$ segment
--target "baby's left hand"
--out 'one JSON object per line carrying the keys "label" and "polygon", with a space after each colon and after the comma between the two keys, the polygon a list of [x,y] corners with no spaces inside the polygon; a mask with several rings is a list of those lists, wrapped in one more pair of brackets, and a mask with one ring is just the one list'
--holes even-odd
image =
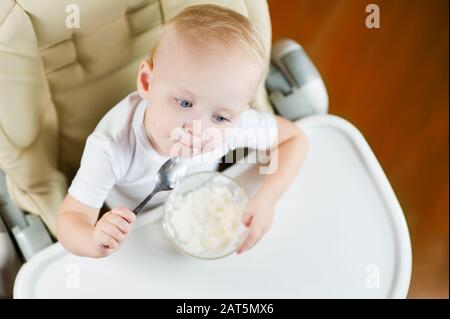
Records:
{"label": "baby's left hand", "polygon": [[240,254],[253,247],[271,227],[273,218],[274,203],[256,195],[249,199],[246,206],[244,210],[243,218],[243,222],[246,227],[248,227],[248,233],[237,250],[237,254]]}

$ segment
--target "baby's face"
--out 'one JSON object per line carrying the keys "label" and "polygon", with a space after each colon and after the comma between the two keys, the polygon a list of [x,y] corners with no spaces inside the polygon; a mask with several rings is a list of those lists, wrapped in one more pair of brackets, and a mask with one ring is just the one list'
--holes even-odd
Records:
{"label": "baby's face", "polygon": [[156,53],[151,61],[144,61],[141,65],[138,78],[138,90],[142,98],[148,101],[149,105],[145,115],[145,125],[147,134],[157,152],[165,156],[173,156],[181,153],[186,156],[209,152],[224,142],[229,129],[235,124],[241,112],[247,109],[250,101],[261,79],[262,69],[258,64],[243,54],[228,51],[211,49],[196,49],[181,35],[171,28],[165,30]]}

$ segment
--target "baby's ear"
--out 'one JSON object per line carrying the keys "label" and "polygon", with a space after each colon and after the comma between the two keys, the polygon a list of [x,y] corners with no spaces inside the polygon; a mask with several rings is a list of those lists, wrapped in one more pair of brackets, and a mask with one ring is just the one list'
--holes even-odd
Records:
{"label": "baby's ear", "polygon": [[142,98],[145,98],[149,91],[152,76],[153,68],[153,61],[150,57],[150,59],[146,59],[141,62],[139,69],[137,81],[137,88],[138,92]]}

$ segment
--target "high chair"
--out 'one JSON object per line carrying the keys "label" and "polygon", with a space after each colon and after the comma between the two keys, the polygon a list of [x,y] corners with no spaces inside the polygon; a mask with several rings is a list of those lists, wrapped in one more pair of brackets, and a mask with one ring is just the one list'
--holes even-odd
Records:
{"label": "high chair", "polygon": [[[186,6],[203,3],[214,3],[232,8],[256,22],[261,29],[267,48],[271,49],[271,26],[268,5],[262,0],[181,1],[177,0],[40,0],[1,0],[0,5],[0,214],[0,270],[4,279],[0,284],[0,297],[9,297],[14,284],[14,298],[87,298],[91,297],[184,298],[406,298],[411,272],[411,248],[407,226],[400,205],[381,167],[361,133],[346,120],[327,114],[328,102],[325,87],[317,71],[301,47],[290,41],[283,41],[273,48],[273,64],[267,83],[261,83],[251,105],[255,109],[277,113],[292,120],[307,133],[311,147],[303,168],[276,208],[274,225],[261,243],[246,254],[209,262],[192,259],[177,253],[165,238],[160,225],[162,207],[158,207],[138,218],[133,233],[120,251],[105,259],[80,258],[66,252],[54,237],[57,212],[67,192],[67,187],[78,169],[86,138],[107,111],[136,88],[136,76],[139,64],[148,54],[162,25]],[[251,195],[262,180],[255,165],[240,161],[223,172],[236,178]]]}

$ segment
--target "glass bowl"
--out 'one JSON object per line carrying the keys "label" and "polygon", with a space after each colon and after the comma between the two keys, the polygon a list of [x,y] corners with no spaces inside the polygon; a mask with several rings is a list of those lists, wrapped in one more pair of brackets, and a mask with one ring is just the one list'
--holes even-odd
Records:
{"label": "glass bowl", "polygon": [[198,172],[183,178],[166,200],[164,206],[163,227],[166,234],[176,246],[184,253],[190,256],[203,259],[216,259],[225,257],[235,252],[245,235],[246,229],[242,222],[242,216],[245,205],[248,200],[248,196],[242,187],[233,179],[223,174],[216,172]]}

